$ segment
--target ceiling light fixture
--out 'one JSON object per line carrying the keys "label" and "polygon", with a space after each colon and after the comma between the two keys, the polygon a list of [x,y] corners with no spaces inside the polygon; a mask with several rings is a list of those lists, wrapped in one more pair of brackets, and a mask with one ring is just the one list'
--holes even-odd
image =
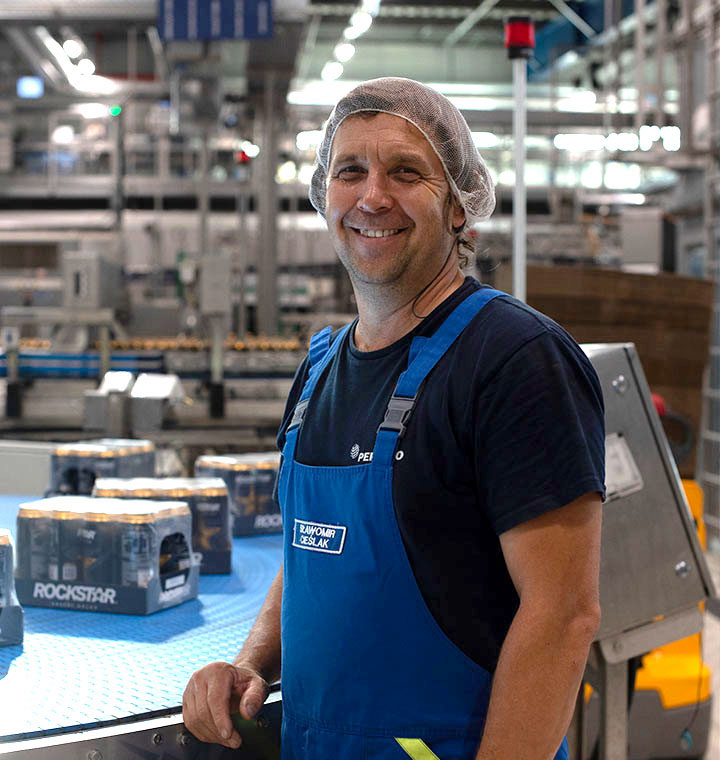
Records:
{"label": "ceiling light fixture", "polygon": [[355,47],[351,43],[343,42],[335,46],[334,51],[335,58],[342,63],[348,62],[353,56],[355,52]]}
{"label": "ceiling light fixture", "polygon": [[73,59],[77,58],[81,55],[83,51],[83,46],[76,40],[71,38],[64,41],[62,47],[65,52],[69,58]]}
{"label": "ceiling light fixture", "polygon": [[381,0],[362,0],[360,10],[368,13],[374,17],[378,14],[381,3]]}
{"label": "ceiling light fixture", "polygon": [[329,61],[324,66],[321,73],[321,78],[326,81],[332,81],[338,79],[343,73],[343,65],[337,61]]}
{"label": "ceiling light fixture", "polygon": [[371,27],[373,20],[371,14],[363,10],[358,10],[351,15],[350,22],[350,27],[360,30],[360,34],[364,33]]}
{"label": "ceiling light fixture", "polygon": [[76,64],[79,73],[84,76],[92,76],[95,72],[95,64],[88,58],[83,58]]}
{"label": "ceiling light fixture", "polygon": [[107,105],[100,103],[83,103],[75,106],[75,111],[88,120],[108,118],[112,110]]}
{"label": "ceiling light fixture", "polygon": [[75,131],[71,125],[58,125],[53,131],[51,138],[52,142],[59,145],[68,145],[73,142],[75,135]]}

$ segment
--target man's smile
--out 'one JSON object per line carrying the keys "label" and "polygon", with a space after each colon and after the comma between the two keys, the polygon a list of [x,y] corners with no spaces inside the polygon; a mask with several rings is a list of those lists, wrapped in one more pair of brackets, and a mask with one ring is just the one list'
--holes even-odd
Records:
{"label": "man's smile", "polygon": [[369,228],[347,227],[354,233],[366,239],[381,239],[390,238],[398,235],[406,230],[407,227],[379,229]]}

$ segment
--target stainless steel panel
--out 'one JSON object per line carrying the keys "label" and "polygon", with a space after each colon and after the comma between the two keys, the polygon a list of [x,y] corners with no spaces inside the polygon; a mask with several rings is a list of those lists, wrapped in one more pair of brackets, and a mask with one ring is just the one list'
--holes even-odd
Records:
{"label": "stainless steel panel", "polygon": [[0,493],[7,494],[18,494],[41,495],[49,488],[50,473],[50,461],[51,453],[58,444],[52,443],[11,440],[1,440],[0,445]]}
{"label": "stainless steel panel", "polygon": [[633,344],[605,344],[583,346],[600,377],[606,406],[606,434],[623,436],[643,481],[640,489],[607,501],[604,507],[601,564],[601,594],[602,620],[597,639],[603,639],[693,606],[712,594],[712,583],[676,468],[654,407],[641,366]]}

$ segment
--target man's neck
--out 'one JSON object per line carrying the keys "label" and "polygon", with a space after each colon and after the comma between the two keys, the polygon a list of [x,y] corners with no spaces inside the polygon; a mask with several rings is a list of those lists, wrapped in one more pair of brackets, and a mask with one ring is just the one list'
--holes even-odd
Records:
{"label": "man's neck", "polygon": [[365,352],[380,350],[392,344],[413,330],[429,314],[463,284],[464,276],[460,270],[455,267],[442,275],[428,287],[426,291],[417,299],[417,292],[408,298],[407,294],[381,298],[376,294],[363,293],[355,288],[359,317],[354,334],[354,343],[358,350]]}

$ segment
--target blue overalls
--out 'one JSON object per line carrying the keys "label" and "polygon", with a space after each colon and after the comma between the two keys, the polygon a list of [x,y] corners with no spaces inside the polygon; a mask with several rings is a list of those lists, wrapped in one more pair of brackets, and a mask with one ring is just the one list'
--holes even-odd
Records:
{"label": "blue overalls", "polygon": [[[294,460],[297,437],[315,386],[352,326],[345,327],[330,346],[330,327],[311,339],[309,376],[286,434],[279,488],[284,528],[284,577],[282,625],[283,760],[431,760],[471,760],[477,751],[489,702],[492,676],[457,648],[442,631],[428,609],[415,580],[398,527],[392,499],[392,461],[403,456],[398,446],[422,382],[471,320],[499,292],[483,288],[461,302],[431,338],[416,337],[411,345],[407,369],[401,374],[378,433],[371,463],[351,466],[308,466]],[[567,760],[567,745],[565,740],[555,760]]]}

